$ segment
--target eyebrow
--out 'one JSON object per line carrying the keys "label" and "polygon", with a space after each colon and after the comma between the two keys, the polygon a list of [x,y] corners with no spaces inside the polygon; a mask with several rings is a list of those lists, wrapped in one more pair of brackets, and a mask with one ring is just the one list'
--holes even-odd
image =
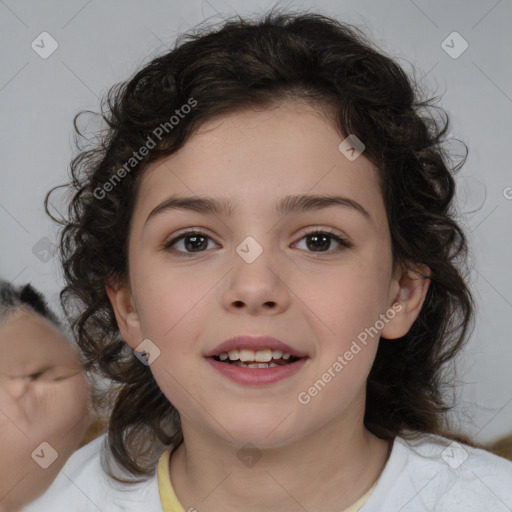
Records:
{"label": "eyebrow", "polygon": [[[295,214],[319,210],[335,206],[350,208],[360,213],[372,224],[373,220],[368,212],[361,204],[354,200],[346,197],[340,196],[306,195],[291,195],[280,199],[277,203],[275,209],[276,213],[282,215]],[[190,196],[186,197],[172,196],[167,199],[155,207],[149,214],[145,222],[145,225],[152,218],[164,212],[175,210],[191,211],[203,214],[231,216],[235,209],[231,201],[224,199],[209,197]]]}

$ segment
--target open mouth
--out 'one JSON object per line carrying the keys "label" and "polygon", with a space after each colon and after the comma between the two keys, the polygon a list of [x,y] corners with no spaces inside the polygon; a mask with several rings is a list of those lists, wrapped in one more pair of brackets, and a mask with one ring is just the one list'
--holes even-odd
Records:
{"label": "open mouth", "polygon": [[237,348],[226,352],[214,353],[207,356],[208,362],[224,376],[242,385],[257,386],[269,385],[290,377],[299,371],[306,364],[309,357],[304,354],[294,354],[268,348],[256,350],[252,350],[245,348]]}
{"label": "open mouth", "polygon": [[228,352],[223,352],[217,355],[213,355],[212,358],[217,361],[228,365],[246,368],[270,368],[292,364],[302,358],[289,353],[285,353],[279,350],[264,349],[255,351],[246,349],[235,349]]}

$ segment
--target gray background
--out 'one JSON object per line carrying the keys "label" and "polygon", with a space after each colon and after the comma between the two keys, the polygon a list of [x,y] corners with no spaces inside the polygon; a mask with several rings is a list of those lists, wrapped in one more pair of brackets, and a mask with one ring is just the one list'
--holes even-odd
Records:
{"label": "gray background", "polygon": [[[68,164],[73,153],[72,118],[80,109],[98,110],[99,99],[113,83],[127,78],[144,63],[165,50],[165,45],[173,42],[177,34],[206,19],[219,22],[219,15],[258,13],[274,5],[318,11],[360,26],[372,39],[410,71],[412,63],[422,86],[442,98],[440,103],[451,115],[450,134],[469,145],[469,158],[457,177],[460,219],[468,231],[473,254],[470,282],[478,303],[476,329],[458,364],[459,404],[455,412],[466,429],[484,443],[512,431],[512,292],[511,251],[512,179],[510,160],[512,97],[512,68],[510,60],[512,9],[511,0],[458,1],[392,0],[293,2],[194,0],[184,3],[175,0],[131,1],[26,1],[0,0],[1,73],[0,77],[1,139],[0,233],[1,237],[0,276],[17,284],[31,282],[45,293],[55,308],[62,281],[57,257],[52,256],[51,243],[55,242],[57,231],[43,211],[43,196],[50,187],[66,181]],[[47,32],[59,43],[56,51],[44,60],[30,46],[42,32]],[[470,46],[457,58],[450,57],[440,44],[456,30]],[[460,41],[447,38],[453,52],[461,49]]]}

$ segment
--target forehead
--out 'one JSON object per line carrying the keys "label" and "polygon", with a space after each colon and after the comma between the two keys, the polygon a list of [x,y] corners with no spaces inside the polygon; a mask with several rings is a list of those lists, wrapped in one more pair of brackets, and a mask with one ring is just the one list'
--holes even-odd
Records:
{"label": "forehead", "polygon": [[35,313],[26,311],[22,308],[18,308],[9,314],[5,320],[0,326],[0,348],[2,355],[0,366],[0,371],[4,371],[8,368],[13,369],[24,367],[35,363],[40,364],[46,362],[58,365],[74,364],[78,357],[69,343],[48,320]]}
{"label": "forehead", "polygon": [[338,148],[344,137],[336,129],[333,122],[307,103],[287,101],[277,107],[260,111],[249,110],[231,113],[204,123],[179,151],[150,165],[141,181],[135,212],[145,220],[152,209],[171,195],[217,197],[229,201],[232,215],[277,215],[276,203],[286,195],[342,195],[364,205],[379,229],[384,229],[385,215],[376,168],[363,154],[352,162]]}

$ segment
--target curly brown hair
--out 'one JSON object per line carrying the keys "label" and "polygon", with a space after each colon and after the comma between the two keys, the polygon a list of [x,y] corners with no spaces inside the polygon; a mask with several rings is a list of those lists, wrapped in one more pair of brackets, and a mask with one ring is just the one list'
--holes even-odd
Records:
{"label": "curly brown hair", "polygon": [[[419,85],[393,60],[381,52],[359,28],[317,13],[279,12],[272,10],[257,19],[235,17],[223,21],[222,26],[200,26],[180,36],[171,50],[152,60],[129,80],[112,87],[101,104],[101,118],[107,125],[91,143],[79,130],[75,116],[75,140],[80,152],[71,163],[71,182],[50,190],[45,199],[45,211],[61,226],[60,251],[66,285],[60,295],[62,307],[70,321],[90,373],[106,377],[111,384],[105,395],[96,394],[100,405],[108,399],[110,418],[107,438],[110,457],[139,482],[154,471],[156,459],[166,445],[183,442],[179,414],[160,390],[147,365],[142,365],[122,338],[104,285],[108,282],[127,282],[127,250],[129,226],[141,178],[149,164],[179,150],[201,124],[224,114],[250,108],[271,107],[286,99],[300,99],[327,109],[342,138],[352,133],[365,142],[365,156],[377,167],[391,235],[393,262],[404,267],[417,262],[429,266],[431,282],[421,312],[407,335],[391,343],[381,343],[367,383],[366,427],[383,440],[429,432],[470,443],[470,439],[449,429],[445,413],[450,408],[444,389],[452,373],[445,371],[445,364],[453,359],[467,339],[474,314],[473,298],[466,282],[468,248],[465,234],[455,219],[452,201],[456,189],[453,174],[464,164],[454,165],[444,145],[449,119],[445,111],[434,104],[435,99],[421,99]],[[67,214],[59,219],[49,212],[48,201],[55,189],[67,186],[71,194]],[[182,105],[194,105],[176,124],[169,121]],[[151,139],[154,147],[136,162],[133,155]],[[444,114],[438,120],[433,113]]]}

